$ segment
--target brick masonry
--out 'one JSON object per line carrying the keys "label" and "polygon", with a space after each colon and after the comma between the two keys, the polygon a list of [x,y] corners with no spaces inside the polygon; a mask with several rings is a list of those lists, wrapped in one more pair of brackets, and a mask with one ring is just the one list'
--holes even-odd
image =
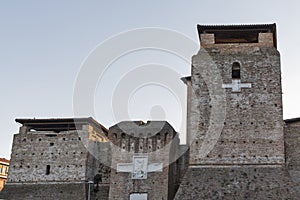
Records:
{"label": "brick masonry", "polygon": [[214,168],[208,167],[206,168],[189,168],[176,195],[176,200],[205,199],[279,199],[298,199],[299,195],[296,190],[295,185],[292,181],[289,172],[283,167],[273,168],[267,167],[248,167]]}

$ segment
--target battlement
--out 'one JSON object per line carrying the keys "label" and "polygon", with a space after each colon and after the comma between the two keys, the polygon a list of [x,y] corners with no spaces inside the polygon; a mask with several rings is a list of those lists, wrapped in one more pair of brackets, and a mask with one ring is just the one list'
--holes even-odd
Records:
{"label": "battlement", "polygon": [[124,121],[110,127],[108,137],[111,142],[125,151],[137,153],[152,152],[164,147],[172,141],[176,136],[179,141],[178,135],[169,123],[164,121],[149,121],[145,123],[141,121]]}

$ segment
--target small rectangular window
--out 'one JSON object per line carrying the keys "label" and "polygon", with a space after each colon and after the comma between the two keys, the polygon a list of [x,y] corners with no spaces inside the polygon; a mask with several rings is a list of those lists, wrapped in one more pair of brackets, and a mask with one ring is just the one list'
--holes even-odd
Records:
{"label": "small rectangular window", "polygon": [[50,173],[50,165],[47,165],[46,168],[46,175],[49,175]]}

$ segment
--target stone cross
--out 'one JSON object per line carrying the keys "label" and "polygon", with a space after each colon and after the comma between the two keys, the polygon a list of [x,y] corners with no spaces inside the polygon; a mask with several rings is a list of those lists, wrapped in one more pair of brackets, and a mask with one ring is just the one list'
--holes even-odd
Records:
{"label": "stone cross", "polygon": [[222,88],[231,88],[232,90],[232,92],[240,92],[242,88],[250,88],[252,87],[251,83],[241,83],[241,80],[239,79],[233,79],[231,84],[222,84]]}
{"label": "stone cross", "polygon": [[118,163],[117,166],[117,172],[131,172],[132,174],[132,179],[147,179],[147,173],[150,172],[162,172],[163,170],[163,163],[156,163],[148,164],[148,156],[133,156],[133,163]]}

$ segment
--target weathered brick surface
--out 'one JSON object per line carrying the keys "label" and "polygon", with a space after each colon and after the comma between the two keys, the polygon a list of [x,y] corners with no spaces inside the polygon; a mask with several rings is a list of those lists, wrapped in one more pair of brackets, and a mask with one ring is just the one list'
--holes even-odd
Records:
{"label": "weathered brick surface", "polygon": [[296,200],[300,198],[299,194],[296,190],[295,184],[293,183],[289,174],[285,167],[280,167],[276,168],[270,167],[245,167],[209,168],[188,169],[186,174],[175,197],[176,200],[188,200],[193,199],[197,200],[208,199],[224,199],[229,200],[252,199],[261,200],[266,199],[279,200],[286,200],[291,199]]}
{"label": "weathered brick surface", "polygon": [[104,184],[100,186],[98,191],[97,192],[93,192],[93,196],[90,198],[93,200],[107,200],[109,196],[109,184]]}
{"label": "weathered brick surface", "polygon": [[51,200],[55,199],[60,200],[58,199],[79,200],[86,199],[87,189],[86,183],[60,183],[50,184],[52,183],[45,184],[41,184],[37,183],[35,184],[9,184],[5,186],[3,191],[0,194],[0,199],[11,200],[21,200],[19,199],[26,200]]}
{"label": "weathered brick surface", "polygon": [[[82,181],[86,180],[86,160],[88,155],[88,151],[79,139],[85,140],[84,138],[79,136],[78,132],[74,131],[74,132],[59,133],[59,134],[40,132],[29,132],[25,134],[16,134],[14,137],[14,142],[11,157],[11,170],[9,174],[8,183],[29,182],[65,181]],[[46,166],[50,164],[50,174],[46,176]]]}
{"label": "weathered brick surface", "polygon": [[290,123],[286,123],[285,129],[285,140],[286,160],[286,165],[289,172],[293,181],[293,182],[298,184],[298,191],[300,191],[300,184],[299,186],[300,180],[300,130],[300,121],[296,122]]}

